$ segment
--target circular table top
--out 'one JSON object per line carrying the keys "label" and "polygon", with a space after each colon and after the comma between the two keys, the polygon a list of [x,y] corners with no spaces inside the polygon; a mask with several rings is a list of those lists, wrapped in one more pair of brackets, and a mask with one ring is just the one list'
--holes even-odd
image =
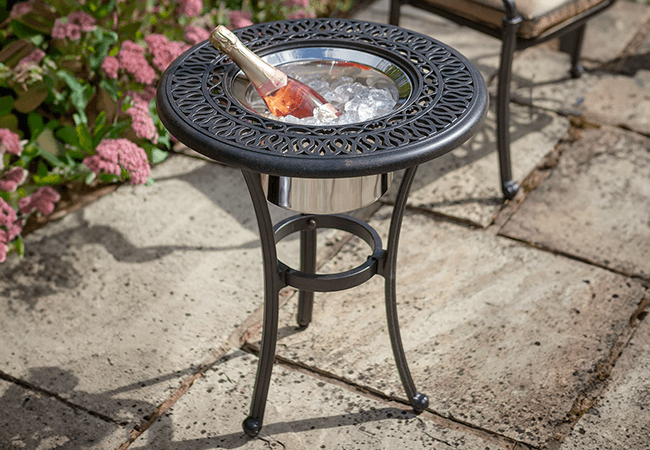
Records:
{"label": "circular table top", "polygon": [[412,167],[440,156],[456,148],[478,131],[487,112],[488,96],[483,78],[474,66],[455,50],[427,36],[391,25],[344,19],[299,19],[258,24],[233,31],[249,48],[261,56],[295,48],[318,46],[353,49],[377,55],[390,61],[404,71],[411,81],[413,93],[390,114],[366,121],[344,125],[309,126],[287,123],[263,117],[246,108],[232,93],[232,81],[240,69],[226,56],[221,54],[207,41],[197,44],[176,59],[165,72],[158,87],[156,102],[160,119],[174,137],[192,149],[214,160],[237,167],[271,175],[307,178],[334,178],[373,175]]}

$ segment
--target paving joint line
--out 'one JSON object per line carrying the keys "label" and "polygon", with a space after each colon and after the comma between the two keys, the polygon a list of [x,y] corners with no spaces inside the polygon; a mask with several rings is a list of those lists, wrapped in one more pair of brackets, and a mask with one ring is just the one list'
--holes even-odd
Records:
{"label": "paving joint line", "polygon": [[[370,399],[383,402],[402,410],[404,406],[411,407],[408,401],[399,397],[391,396],[369,386],[362,386],[348,379],[319,368],[297,361],[293,361],[276,354],[274,358],[274,366],[280,366],[285,367],[295,372],[305,374],[317,379],[325,381],[338,387]],[[450,429],[469,433],[480,437],[507,448],[505,445],[511,445],[513,450],[519,444],[525,449],[535,448],[504,435],[480,427],[452,416],[447,417],[430,409],[426,410],[418,415],[410,411],[404,410],[404,413],[420,417],[424,417],[440,426]],[[259,347],[254,344],[246,343],[239,349],[252,355],[259,356]]]}
{"label": "paving joint line", "polygon": [[582,416],[598,403],[609,386],[609,380],[618,360],[633,338],[640,324],[647,315],[647,311],[650,306],[650,295],[646,295],[641,301],[635,312],[631,316],[628,322],[628,326],[621,334],[611,347],[605,357],[595,363],[593,374],[590,379],[585,381],[583,392],[578,394],[565,419],[555,427],[559,431],[548,443],[548,450],[559,450],[565,440],[578,423]]}
{"label": "paving joint line", "polygon": [[620,275],[640,283],[645,289],[650,289],[650,277],[646,278],[640,275],[609,267],[601,263],[595,262],[583,257],[560,250],[549,247],[542,244],[531,242],[498,232],[496,235],[510,240],[524,244],[532,248],[552,254],[557,256],[561,256],[569,259],[587,264],[591,266],[600,268],[609,272]]}
{"label": "paving joint line", "polygon": [[105,422],[123,427],[127,425],[129,422],[119,421],[101,413],[92,410],[86,407],[77,404],[55,393],[8,374],[0,370],[0,378],[6,381],[17,385],[25,389],[41,394],[58,401],[73,409],[82,411]]}

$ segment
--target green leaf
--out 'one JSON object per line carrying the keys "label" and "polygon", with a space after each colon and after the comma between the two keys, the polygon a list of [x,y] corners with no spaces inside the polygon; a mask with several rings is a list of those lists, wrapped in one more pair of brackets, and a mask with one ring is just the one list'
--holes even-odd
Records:
{"label": "green leaf", "polygon": [[62,70],[57,72],[57,76],[65,82],[71,90],[70,99],[71,102],[78,112],[80,122],[87,123],[87,118],[85,114],[85,109],[92,94],[92,87],[90,90],[90,95],[88,95],[88,89],[74,77],[68,73]]}
{"label": "green leaf", "polygon": [[118,36],[115,32],[103,30],[97,27],[93,33],[95,38],[98,42],[95,47],[95,51],[89,56],[89,62],[92,70],[98,70],[113,44],[118,41]]}
{"label": "green leaf", "polygon": [[150,159],[152,164],[157,164],[163,162],[169,156],[169,152],[160,149],[156,147],[154,147],[151,151],[151,155]]}
{"label": "green leaf", "polygon": [[19,122],[17,116],[13,114],[6,114],[1,116],[0,117],[0,128],[7,128],[15,132],[19,131]]}
{"label": "green leaf", "polygon": [[49,168],[45,162],[41,160],[38,164],[37,169],[35,176],[42,177],[40,178],[47,176],[49,173]]}
{"label": "green leaf", "polygon": [[11,113],[13,109],[13,98],[10,96],[2,96],[4,97],[0,97],[0,116]]}
{"label": "green leaf", "polygon": [[94,172],[90,171],[85,177],[84,182],[88,185],[92,183],[96,178],[96,174]]}
{"label": "green leaf", "polygon": [[62,176],[58,174],[49,174],[42,177],[38,175],[33,175],[33,179],[36,184],[40,186],[45,185],[59,185],[62,181]]}
{"label": "green leaf", "polygon": [[95,126],[93,132],[93,134],[97,134],[101,129],[105,127],[106,121],[106,113],[105,111],[101,111],[97,117],[95,122]]}
{"label": "green leaf", "polygon": [[76,129],[72,126],[60,127],[55,133],[55,136],[62,141],[72,146],[79,146],[79,140]]}
{"label": "green leaf", "polygon": [[38,136],[44,128],[44,123],[42,115],[38,113],[34,112],[29,112],[27,119],[28,125],[30,132],[33,137]]}
{"label": "green leaf", "polygon": [[10,22],[10,26],[15,34],[22,39],[30,38],[28,37],[39,34],[38,31],[17,21],[13,20]]}
{"label": "green leaf", "polygon": [[[58,158],[53,154],[45,150],[39,148],[39,155],[53,166],[56,167],[65,167],[65,164]],[[49,170],[42,160],[39,163],[39,172],[41,169],[41,164],[45,165],[45,169]]]}
{"label": "green leaf", "polygon": [[114,102],[118,102],[119,88],[117,82],[117,80],[113,80],[103,79],[100,83],[100,88],[104,89],[110,96]]}
{"label": "green leaf", "polygon": [[124,40],[129,39],[133,40],[136,36],[137,33],[140,29],[142,25],[143,21],[134,21],[136,22],[131,22],[119,28],[118,31],[119,36]]}
{"label": "green leaf", "polygon": [[145,181],[145,186],[147,186],[148,187],[153,185],[154,183],[155,185],[155,180],[151,178],[147,178],[146,183]]}
{"label": "green leaf", "polygon": [[94,149],[93,144],[93,140],[91,135],[85,122],[76,126],[76,132],[78,139],[78,144],[82,149],[88,153],[92,153]]}
{"label": "green leaf", "polygon": [[20,258],[23,258],[25,253],[25,247],[24,242],[22,236],[18,236],[15,240],[13,246],[14,244],[14,249],[18,254]]}
{"label": "green leaf", "polygon": [[62,161],[57,158],[65,154],[64,148],[62,144],[55,136],[51,129],[47,128],[44,128],[33,141],[35,145],[39,148],[39,155],[45,158],[49,156],[52,161],[52,164],[56,166],[64,166]]}

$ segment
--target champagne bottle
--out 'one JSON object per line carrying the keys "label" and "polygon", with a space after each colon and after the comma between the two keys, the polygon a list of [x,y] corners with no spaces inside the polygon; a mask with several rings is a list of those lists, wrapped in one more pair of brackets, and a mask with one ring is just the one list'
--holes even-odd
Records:
{"label": "champagne bottle", "polygon": [[230,57],[246,75],[257,91],[273,115],[277,117],[283,117],[289,115],[299,118],[310,117],[314,115],[314,110],[319,107],[321,112],[338,117],[341,113],[310,87],[288,76],[280,70],[267,63],[249,49],[228,29],[222,25],[218,25],[210,35],[210,41],[215,48]]}

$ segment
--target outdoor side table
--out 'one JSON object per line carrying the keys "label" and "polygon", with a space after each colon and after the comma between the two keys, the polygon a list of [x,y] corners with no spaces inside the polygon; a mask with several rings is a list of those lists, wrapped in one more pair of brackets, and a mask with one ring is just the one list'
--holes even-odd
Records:
{"label": "outdoor side table", "polygon": [[[396,265],[399,234],[409,191],[418,166],[453,150],[476,133],[485,118],[488,98],[483,78],[468,60],[451,48],[429,37],[390,25],[343,19],[300,19],[258,24],[233,31],[247,46],[272,64],[318,60],[349,61],[373,68],[390,78],[399,92],[399,101],[391,113],[370,120],[344,125],[310,126],[284,122],[259,115],[251,109],[241,92],[241,70],[206,41],[192,47],[173,62],[162,77],[156,97],[159,116],[172,135],[189,147],[214,160],[241,169],[251,197],[259,228],[263,260],[265,289],[262,340],[250,414],[243,422],[244,432],[255,437],[261,428],[275,354],[278,324],[279,290],[289,285],[299,290],[298,324],[306,327],[311,319],[314,292],[340,291],[359,285],[377,274],[384,277],[388,327],[396,365],[410,405],[419,413],[428,407],[428,397],[417,391],[409,370],[401,341],[396,305]],[[336,274],[315,274],[316,230],[322,228],[343,230],[364,240],[372,249],[371,255],[358,267]],[[377,232],[368,224],[349,215],[341,214],[373,202],[387,190],[393,171],[404,170],[392,214],[387,245],[385,249]],[[277,259],[276,243],[287,236],[300,232],[301,255],[300,270],[289,267]],[[273,225],[267,201],[297,211],[296,215]],[[343,191],[328,190],[336,184],[344,186]],[[360,192],[352,192],[349,186],[358,186]],[[370,195],[366,185],[372,183]]]}

